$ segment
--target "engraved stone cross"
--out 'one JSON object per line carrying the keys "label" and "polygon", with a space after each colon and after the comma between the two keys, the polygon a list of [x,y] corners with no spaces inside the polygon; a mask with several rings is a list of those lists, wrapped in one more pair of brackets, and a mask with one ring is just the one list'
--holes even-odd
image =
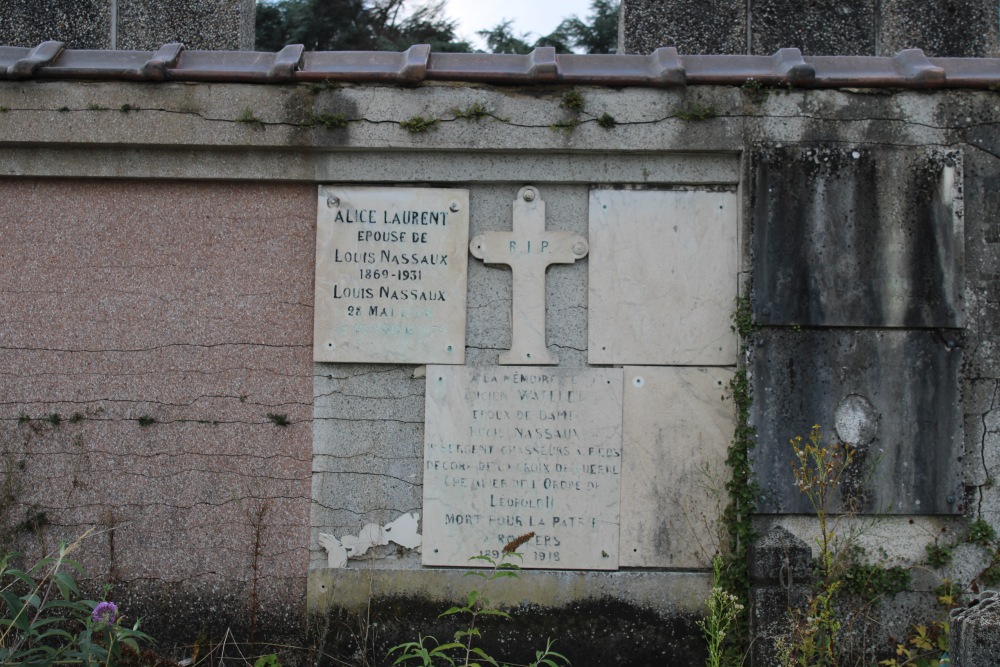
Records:
{"label": "engraved stone cross", "polygon": [[548,266],[556,263],[571,264],[587,255],[589,249],[586,239],[571,231],[545,231],[545,205],[535,187],[527,186],[522,188],[513,204],[513,230],[509,232],[489,232],[474,237],[469,245],[472,255],[488,264],[506,264],[512,268],[512,341],[511,350],[499,354],[499,365],[558,365],[558,356],[547,351],[545,339],[546,310],[545,303],[545,274]]}

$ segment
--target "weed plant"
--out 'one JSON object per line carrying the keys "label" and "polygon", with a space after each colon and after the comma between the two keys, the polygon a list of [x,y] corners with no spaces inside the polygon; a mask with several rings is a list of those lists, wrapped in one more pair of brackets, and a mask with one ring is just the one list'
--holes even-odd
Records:
{"label": "weed plant", "polygon": [[[535,533],[529,532],[511,541],[505,545],[498,560],[485,556],[474,556],[469,560],[486,562],[492,568],[486,571],[474,570],[467,572],[466,576],[480,577],[483,581],[482,586],[469,592],[464,606],[454,606],[441,614],[438,618],[461,615],[468,618],[468,626],[456,631],[451,641],[442,643],[432,636],[419,636],[417,641],[404,643],[390,648],[388,656],[399,653],[393,664],[416,664],[422,667],[431,667],[436,664],[454,667],[482,667],[486,665],[510,667],[510,663],[498,661],[475,643],[482,636],[476,622],[483,616],[493,616],[510,619],[510,613],[491,607],[486,594],[491,583],[498,579],[518,576],[519,566],[510,560],[523,557],[516,550],[533,537]],[[544,650],[536,651],[535,660],[529,663],[528,667],[567,667],[570,663],[566,657],[552,650],[553,641],[548,639]]]}
{"label": "weed plant", "polygon": [[103,665],[107,667],[121,663],[124,649],[134,654],[139,652],[139,642],[149,641],[149,636],[139,630],[138,620],[130,627],[123,624],[123,618],[114,602],[82,599],[74,574],[82,574],[82,567],[68,557],[93,530],[85,533],[71,544],[62,544],[55,555],[44,558],[26,571],[9,566],[16,554],[9,554],[0,559],[0,597],[3,601],[3,612],[0,616],[0,665],[19,664],[47,667],[53,665]]}

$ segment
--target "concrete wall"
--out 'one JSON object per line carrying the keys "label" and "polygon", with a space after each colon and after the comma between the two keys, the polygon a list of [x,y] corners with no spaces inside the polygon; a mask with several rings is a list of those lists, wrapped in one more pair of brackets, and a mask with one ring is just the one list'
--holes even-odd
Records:
{"label": "concrete wall", "polygon": [[[310,356],[316,183],[447,185],[471,189],[472,233],[509,227],[511,220],[484,214],[505,209],[524,183],[538,187],[549,207],[549,227],[586,233],[586,195],[592,185],[734,187],[740,195],[741,281],[752,285],[754,230],[764,221],[752,206],[756,150],[818,150],[882,156],[887,145],[921,154],[959,153],[962,159],[964,322],[915,328],[936,340],[955,332],[962,359],[955,380],[960,401],[945,402],[963,428],[933,441],[955,462],[959,499],[938,518],[914,519],[907,508],[879,533],[888,557],[916,563],[940,530],[962,532],[962,513],[1000,525],[1000,493],[990,481],[998,472],[996,309],[1000,260],[994,212],[1000,200],[1000,148],[993,126],[1000,115],[992,92],[796,91],[759,97],[737,88],[692,87],[682,90],[580,88],[585,107],[574,130],[551,127],[575,116],[560,105],[564,89],[501,89],[472,85],[426,85],[415,88],[29,82],[0,84],[3,270],[0,366],[7,389],[1,410],[7,470],[22,481],[5,518],[18,546],[35,555],[91,526],[110,530],[92,538],[80,556],[96,578],[111,580],[166,641],[190,642],[207,616],[216,632],[230,624],[246,629],[256,571],[269,635],[305,638],[306,607],[329,622],[308,624],[333,647],[352,644],[340,620],[365,605],[372,585],[386,623],[378,648],[418,634],[410,619],[425,618],[434,632],[435,614],[467,588],[458,571],[423,571],[414,555],[389,550],[340,571],[326,570],[316,534],[339,533],[420,508],[423,387],[419,367],[313,363]],[[605,573],[534,571],[496,599],[525,608],[527,622],[511,632],[535,647],[547,635],[557,636],[575,664],[683,664],[703,650],[694,625],[709,585],[707,573],[656,568]],[[510,286],[506,272],[470,263],[467,364],[491,366],[508,343]],[[586,261],[549,271],[548,342],[567,368],[586,366]],[[805,408],[770,427],[761,451],[774,451],[816,418]],[[971,549],[950,573],[966,585],[986,566]],[[760,529],[782,522],[803,536],[814,528],[804,517],[764,516]],[[399,123],[417,115],[441,120],[431,131],[410,134]],[[760,322],[775,345],[800,333],[791,325]],[[317,112],[342,113],[352,122],[337,130],[312,123]],[[900,398],[917,405],[935,381],[917,381]],[[454,114],[477,103],[490,116],[471,122]],[[606,112],[618,123],[606,130],[594,120]],[[264,530],[254,569],[255,524]],[[691,109],[711,109],[706,120],[692,120]],[[937,585],[936,575],[917,581],[925,591]],[[23,523],[43,512],[44,528]],[[280,427],[270,415],[286,415],[290,425]],[[192,618],[190,599],[206,614]]]}

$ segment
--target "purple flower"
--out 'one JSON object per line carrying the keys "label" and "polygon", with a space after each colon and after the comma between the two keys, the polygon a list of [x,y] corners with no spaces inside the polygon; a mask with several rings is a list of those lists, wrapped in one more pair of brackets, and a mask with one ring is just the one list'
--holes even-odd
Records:
{"label": "purple flower", "polygon": [[92,613],[92,618],[95,623],[113,624],[117,619],[118,611],[117,606],[112,602],[104,601],[97,604]]}

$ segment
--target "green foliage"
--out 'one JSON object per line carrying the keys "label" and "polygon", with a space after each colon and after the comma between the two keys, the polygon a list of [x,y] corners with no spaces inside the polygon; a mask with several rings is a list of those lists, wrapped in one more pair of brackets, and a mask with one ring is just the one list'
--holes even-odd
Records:
{"label": "green foliage", "polygon": [[0,105],[0,113],[7,113],[10,109],[9,107]]}
{"label": "green foliage", "polygon": [[108,108],[95,103],[90,103],[86,106],[88,110],[97,111],[103,111],[108,109]]}
{"label": "green foliage", "polygon": [[149,415],[142,415],[137,420],[141,428],[142,427],[147,427],[155,424],[157,420],[153,417]]}
{"label": "green foliage", "polygon": [[274,52],[289,44],[304,44],[307,50],[339,50],[402,51],[414,44],[429,44],[434,52],[470,52],[472,46],[456,36],[456,21],[444,16],[444,3],[439,1],[417,6],[407,0],[279,0],[275,2],[258,1],[256,16],[256,49]]}
{"label": "green foliage", "polygon": [[561,132],[569,133],[576,129],[582,122],[579,118],[569,118],[560,120],[550,125],[549,128],[554,131],[563,131]]}
{"label": "green foliage", "polygon": [[744,609],[734,622],[733,632],[728,634],[724,643],[727,664],[740,664],[744,650],[742,645],[747,637],[749,625],[748,599],[750,587],[748,564],[748,547],[757,536],[752,519],[758,489],[753,477],[750,460],[750,453],[754,445],[755,431],[749,422],[749,414],[752,401],[746,369],[740,369],[734,375],[729,387],[736,411],[736,426],[733,440],[727,451],[726,465],[731,471],[731,479],[724,485],[729,500],[720,518],[728,536],[728,543],[723,546],[724,566],[721,570],[718,585],[728,592],[736,595]]}
{"label": "green foliage", "polygon": [[1000,551],[995,551],[992,556],[990,564],[987,567],[978,577],[986,586],[993,587],[1000,585]]}
{"label": "green foliage", "polygon": [[906,644],[897,644],[896,654],[897,658],[884,660],[878,663],[887,667],[902,667],[908,665],[916,667],[931,667],[946,666],[950,664],[949,660],[941,657],[949,650],[949,633],[950,627],[947,621],[932,623],[929,627],[925,625],[914,626],[914,632]]}
{"label": "green foliage", "polygon": [[57,109],[57,111],[61,113],[69,112],[70,110],[68,106],[63,106]]}
{"label": "green foliage", "polygon": [[50,425],[54,426],[59,426],[62,421],[62,417],[57,413],[54,412],[49,414],[46,419]]}
{"label": "green foliage", "polygon": [[71,423],[77,423],[85,419],[85,415],[79,411],[75,411],[70,417],[68,421]]}
{"label": "green foliage", "polygon": [[[798,435],[790,441],[793,454],[792,470],[796,486],[809,500],[819,524],[819,553],[817,565],[819,578],[808,601],[806,611],[793,610],[791,636],[782,657],[782,664],[803,667],[836,667],[839,663],[841,651],[838,638],[841,625],[837,612],[838,596],[845,583],[834,566],[838,555],[835,551],[836,533],[831,523],[831,504],[839,488],[845,471],[853,463],[854,451],[838,442],[826,443],[819,425],[813,425],[807,440]],[[888,586],[895,582],[894,576],[882,574],[889,571],[882,568],[875,570],[857,569],[856,576],[861,582],[853,584],[861,587],[868,576],[890,579],[883,584]]]}
{"label": "green foliage", "polygon": [[412,134],[425,132],[437,126],[440,121],[436,118],[419,116],[415,116],[400,122],[400,127]]}
{"label": "green foliage", "polygon": [[491,115],[490,113],[483,104],[478,101],[463,109],[454,108],[451,110],[456,119],[461,119],[474,121],[478,121],[483,118]]}
{"label": "green foliage", "polygon": [[[477,622],[480,616],[491,616],[507,619],[511,618],[509,613],[492,607],[486,596],[490,583],[498,579],[518,576],[519,566],[509,560],[515,557],[522,558],[517,549],[535,535],[533,531],[511,541],[503,548],[500,558],[496,560],[484,555],[472,557],[470,561],[483,561],[489,566],[488,570],[471,570],[465,575],[482,578],[483,582],[481,588],[471,590],[466,597],[465,604],[451,607],[438,617],[463,616],[469,618],[467,626],[456,631],[451,641],[442,643],[434,637],[419,635],[417,641],[403,643],[389,649],[388,656],[399,653],[392,665],[406,663],[429,667],[439,664],[455,667],[481,667],[486,664],[499,667],[500,663],[475,643],[481,635]],[[553,641],[548,639],[544,650],[536,651],[535,660],[529,663],[527,667],[559,667],[571,664],[566,657],[552,650]]]}
{"label": "green foliage", "polygon": [[[530,37],[528,33],[523,33],[519,35],[515,35],[512,28],[513,20],[506,20],[489,29],[478,30],[477,34],[487,42],[487,49],[490,53],[509,54],[526,54],[533,50],[535,45],[527,42]],[[567,51],[561,50],[557,48],[561,52]]]}
{"label": "green foliage", "polygon": [[616,119],[611,115],[607,113],[603,113],[601,116],[597,117],[596,121],[599,126],[604,129],[609,130],[613,128],[617,125]]}
{"label": "green foliage", "polygon": [[564,92],[561,98],[560,107],[570,111],[578,113],[583,111],[585,106],[585,102],[581,93],[575,89],[571,89]]}
{"label": "green foliage", "polygon": [[119,111],[126,114],[132,111],[138,111],[139,107],[127,103],[123,104],[119,107]]}
{"label": "green foliage", "polygon": [[321,125],[331,129],[338,129],[346,127],[350,121],[346,115],[342,113],[321,112],[313,113],[312,119],[313,125]]}
{"label": "green foliage", "polygon": [[759,104],[765,101],[769,96],[771,92],[780,90],[786,94],[790,93],[792,89],[791,83],[787,83],[783,85],[768,85],[752,78],[750,78],[740,87],[750,102],[754,104]]}
{"label": "green foliage", "polygon": [[285,427],[291,424],[287,414],[268,413],[266,416],[273,423],[277,426],[281,427]]}
{"label": "green foliage", "polygon": [[886,567],[879,564],[851,564],[843,574],[844,586],[846,591],[856,595],[869,602],[873,602],[883,597],[895,595],[909,588],[912,580],[911,572],[907,569],[899,566]]}
{"label": "green foliage", "polygon": [[708,613],[705,619],[696,622],[706,640],[708,651],[707,667],[721,667],[725,656],[723,645],[730,626],[737,621],[744,607],[737,596],[728,592],[720,585],[724,564],[722,557],[717,555],[713,559],[713,577],[714,585],[706,602]]}
{"label": "green foliage", "polygon": [[593,0],[590,5],[591,13],[584,22],[575,15],[563,20],[552,33],[541,38],[536,42],[536,46],[554,46],[559,53],[567,53],[575,49],[590,54],[608,54],[617,52],[619,3],[608,0]]}
{"label": "green foliage", "polygon": [[953,555],[951,548],[944,545],[940,545],[936,542],[926,545],[927,559],[928,564],[936,568],[944,567],[952,561]]}
{"label": "green foliage", "polygon": [[753,322],[753,316],[751,302],[748,297],[738,297],[736,304],[736,309],[732,317],[733,321],[732,329],[742,338],[746,338],[756,330],[756,326]]}
{"label": "green foliage", "polygon": [[969,541],[985,547],[989,547],[996,537],[995,529],[985,520],[980,518],[970,524],[968,531],[968,537]]}
{"label": "green foliage", "polygon": [[0,559],[0,597],[3,601],[3,613],[0,617],[0,664],[21,664],[45,667],[58,664],[103,665],[107,667],[122,663],[123,649],[138,652],[138,643],[151,639],[141,631],[137,620],[130,628],[124,625],[113,604],[82,598],[73,572],[82,574],[82,568],[68,557],[90,531],[70,545],[62,544],[57,556],[44,558],[26,571],[9,566],[15,555],[9,554]]}
{"label": "green foliage", "polygon": [[236,117],[235,122],[247,124],[256,129],[263,128],[264,124],[262,120],[256,117],[253,111],[250,107],[245,107],[241,113]]}
{"label": "green foliage", "polygon": [[712,119],[718,117],[716,109],[712,106],[704,106],[697,104],[691,104],[686,110],[678,112],[676,115],[677,119],[688,121],[702,121]]}

